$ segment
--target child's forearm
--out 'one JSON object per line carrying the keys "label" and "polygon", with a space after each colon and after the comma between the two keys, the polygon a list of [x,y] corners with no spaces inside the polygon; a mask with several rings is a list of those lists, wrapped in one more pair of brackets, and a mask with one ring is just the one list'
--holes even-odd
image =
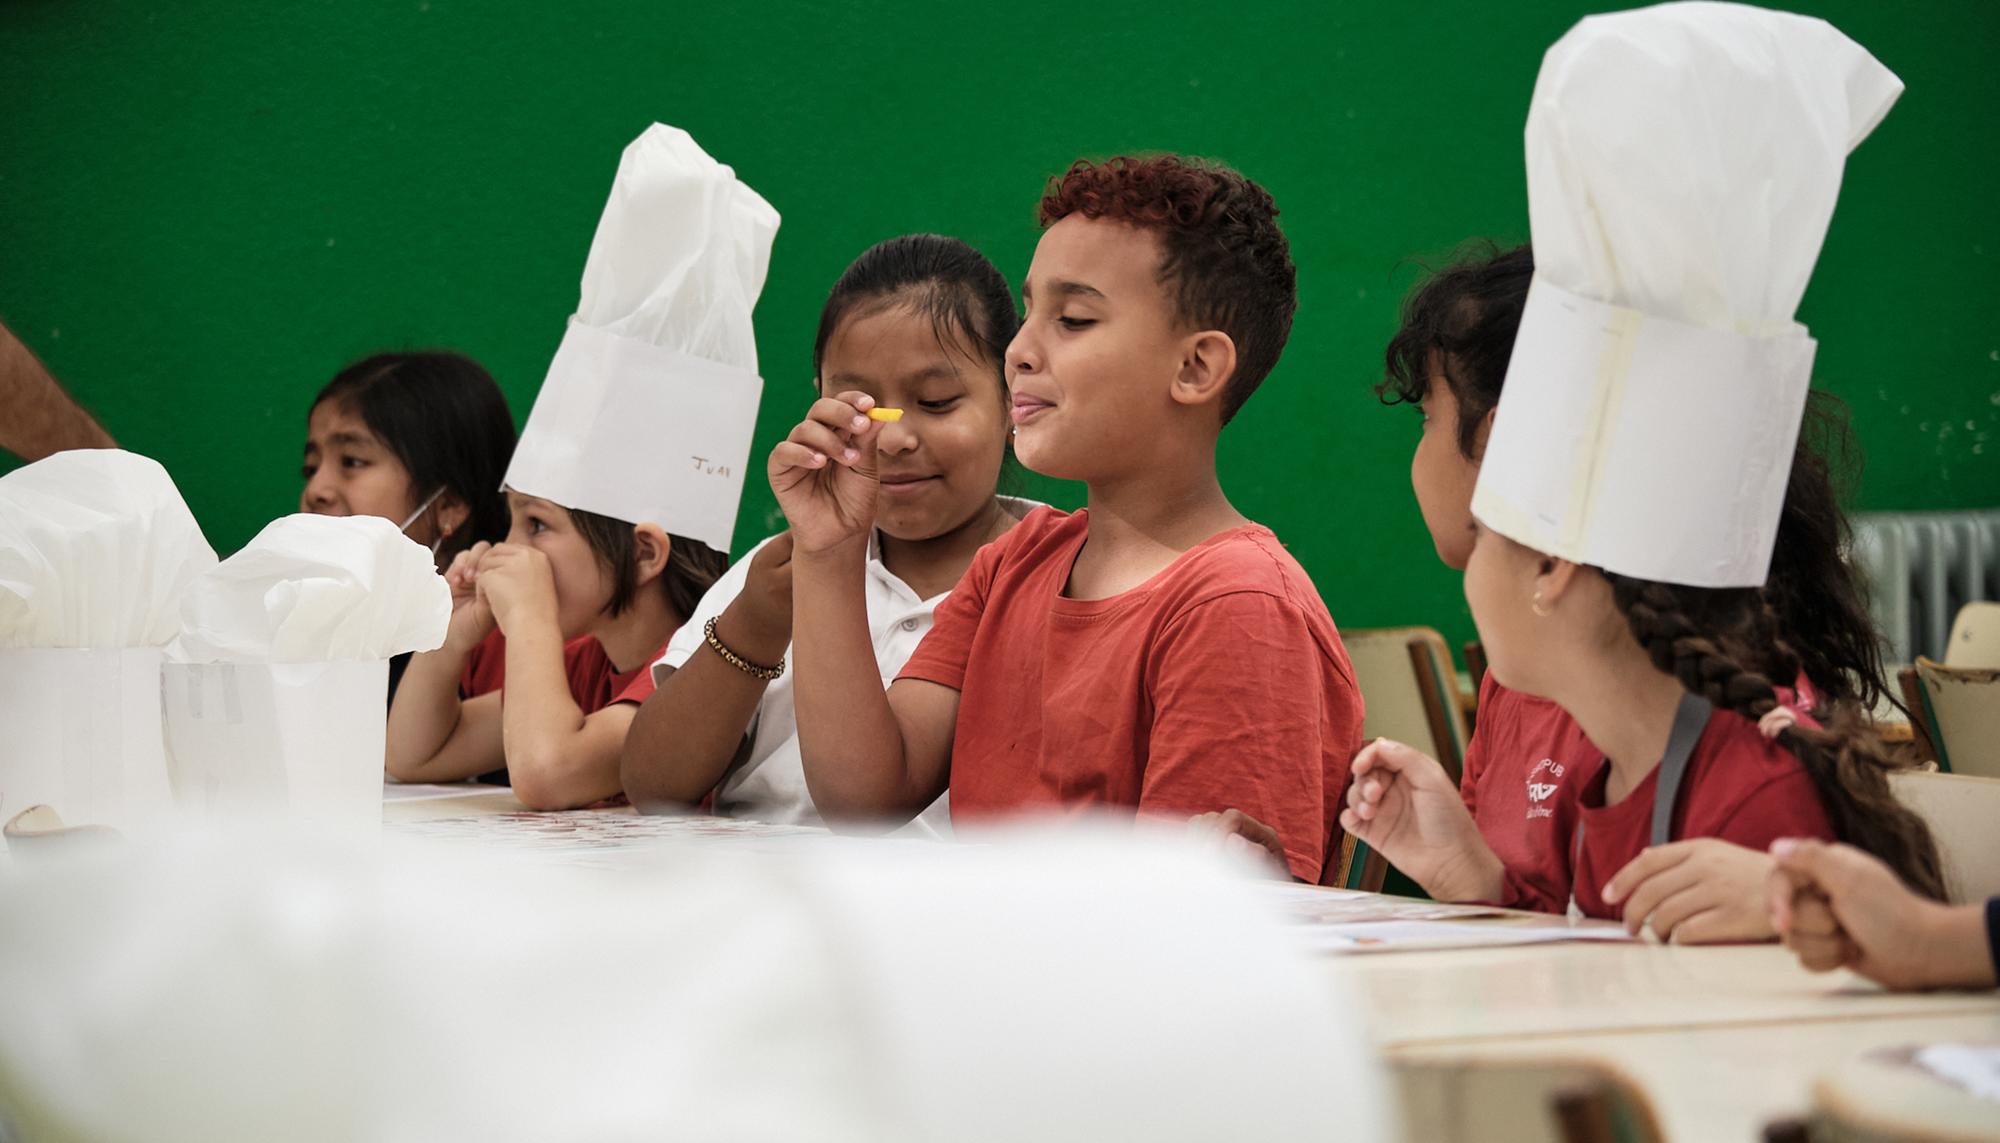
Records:
{"label": "child's forearm", "polygon": [[1995,954],[1988,942],[1985,919],[1985,903],[1954,907],[1926,904],[1928,938],[1923,945],[1929,950],[1931,962],[1922,973],[1929,986],[1991,988],[1996,982]]}
{"label": "child's forearm", "polygon": [[829,819],[873,819],[918,811],[928,799],[912,788],[903,734],[880,680],[866,610],[865,579],[865,538],[826,553],[796,553],[793,564],[795,703],[807,788],[821,814]]}
{"label": "child's forearm", "polygon": [[[661,803],[691,804],[699,801],[720,782],[739,750],[769,683],[732,665],[705,645],[661,684],[642,705],[627,736],[622,754],[621,779],[626,794],[636,804]],[[781,644],[776,651],[734,635],[725,611],[717,626],[717,638],[734,653],[757,665],[775,665],[785,652]]]}
{"label": "child's forearm", "polygon": [[[528,623],[506,633],[506,677],[502,698],[502,738],[505,766],[517,797],[529,806],[548,806],[572,801],[570,787],[593,776],[577,772],[592,760],[578,757],[572,747],[584,728],[586,717],[569,690],[562,635],[551,623]],[[611,784],[616,782],[617,757],[615,753],[607,760]],[[604,781],[589,784],[603,787]]]}
{"label": "child's forearm", "polygon": [[398,686],[388,715],[385,769],[389,776],[405,783],[439,779],[431,770],[458,723],[462,707],[458,689],[466,655],[447,644],[437,650],[413,654]]}

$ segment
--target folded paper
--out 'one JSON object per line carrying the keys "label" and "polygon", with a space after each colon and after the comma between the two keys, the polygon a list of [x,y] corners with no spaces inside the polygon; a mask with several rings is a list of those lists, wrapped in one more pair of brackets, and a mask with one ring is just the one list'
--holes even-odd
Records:
{"label": "folded paper", "polygon": [[372,516],[334,517],[300,514],[274,520],[242,549],[191,583],[180,608],[183,630],[169,652],[173,660],[284,663],[386,659],[402,652],[434,649],[442,644],[451,612],[450,594],[427,549],[401,533],[392,521]]}
{"label": "folded paper", "polygon": [[585,265],[580,301],[530,413],[505,479],[509,489],[632,523],[646,522],[727,551],[750,457],[760,390],[752,312],[765,280],[779,216],[765,201],[678,129],[655,123],[626,149]]}
{"label": "folded paper", "polygon": [[1548,51],[1534,90],[1526,133],[1530,217],[1537,268],[1472,504],[1485,524],[1535,549],[1636,577],[1708,587],[1757,586],[1765,579],[1810,376],[1815,343],[1793,319],[1830,223],[1847,155],[1880,121],[1901,91],[1900,81],[1858,45],[1822,20],[1734,4],[1678,3],[1585,18]]}
{"label": "folded paper", "polygon": [[216,556],[165,469],[150,459],[118,449],[61,452],[0,477],[0,647],[89,648],[157,647],[166,644],[178,631],[181,597],[196,576],[216,565]]}

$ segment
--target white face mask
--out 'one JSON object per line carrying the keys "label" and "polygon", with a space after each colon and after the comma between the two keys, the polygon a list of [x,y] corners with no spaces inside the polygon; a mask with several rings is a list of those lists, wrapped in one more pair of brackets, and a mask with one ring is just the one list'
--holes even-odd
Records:
{"label": "white face mask", "polygon": [[[435,503],[445,490],[444,486],[440,486],[401,524],[399,530],[406,534],[411,526]],[[441,535],[430,544],[430,550],[434,557],[440,548],[445,536]]]}

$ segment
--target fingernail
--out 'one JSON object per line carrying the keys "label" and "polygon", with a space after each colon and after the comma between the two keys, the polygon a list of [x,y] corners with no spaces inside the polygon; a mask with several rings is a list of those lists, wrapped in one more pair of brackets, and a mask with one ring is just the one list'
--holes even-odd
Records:
{"label": "fingernail", "polygon": [[858,458],[858,454],[856,450],[849,448],[844,450],[842,455],[844,460],[848,462],[853,462]]}
{"label": "fingernail", "polygon": [[1603,891],[1603,900],[1608,904],[1616,903],[1623,894],[1615,884],[1608,884]]}
{"label": "fingernail", "polygon": [[824,464],[826,459],[824,455],[817,452],[813,452],[810,457],[812,466],[817,467]]}
{"label": "fingernail", "polygon": [[1799,844],[1797,839],[1789,838],[1776,839],[1771,845],[1770,851],[1774,856],[1781,857],[1789,856],[1797,850]]}
{"label": "fingernail", "polygon": [[865,416],[857,416],[851,419],[851,428],[858,430],[865,428],[869,422]]}

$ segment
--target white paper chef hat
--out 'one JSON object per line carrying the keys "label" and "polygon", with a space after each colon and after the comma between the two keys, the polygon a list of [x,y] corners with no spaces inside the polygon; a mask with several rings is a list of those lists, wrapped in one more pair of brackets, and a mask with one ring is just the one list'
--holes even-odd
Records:
{"label": "white paper chef hat", "polygon": [[1816,345],[1793,317],[1823,242],[1849,151],[1868,135],[1901,92],[1902,83],[1861,47],[1822,20],[1726,3],[1675,3],[1584,19],[1545,54],[1525,130],[1535,274],[1472,503],[1485,525],[1540,551],[1634,577],[1706,587],[1755,586],[1765,582]]}
{"label": "white paper chef hat", "polygon": [[580,302],[550,367],[512,458],[504,483],[516,491],[625,521],[656,523],[669,532],[728,551],[747,467],[761,389],[751,313],[764,283],[779,215],[767,202],[701,149],[685,131],[655,123],[625,149],[584,269]]}

